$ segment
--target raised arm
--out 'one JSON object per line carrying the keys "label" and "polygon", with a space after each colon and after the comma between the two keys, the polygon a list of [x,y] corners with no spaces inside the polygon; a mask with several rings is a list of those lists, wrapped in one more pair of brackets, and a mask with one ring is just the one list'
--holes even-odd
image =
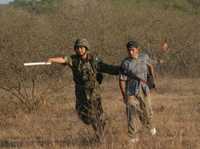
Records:
{"label": "raised arm", "polygon": [[66,63],[66,59],[65,61],[64,57],[51,57],[53,58],[49,58],[48,61],[48,62],[53,63],[58,63],[62,64]]}
{"label": "raised arm", "polygon": [[120,66],[116,65],[107,64],[103,62],[99,62],[98,67],[98,71],[104,73],[106,73],[112,75],[118,75],[119,74]]}

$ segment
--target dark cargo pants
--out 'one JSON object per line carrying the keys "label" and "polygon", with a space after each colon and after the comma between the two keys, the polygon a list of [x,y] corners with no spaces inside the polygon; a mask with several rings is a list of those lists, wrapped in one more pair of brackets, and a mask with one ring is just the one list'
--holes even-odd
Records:
{"label": "dark cargo pants", "polygon": [[97,137],[101,137],[103,134],[104,129],[105,125],[105,121],[104,114],[101,101],[101,96],[96,93],[95,89],[91,89],[91,90],[78,87],[76,89],[76,109],[79,117],[84,123],[88,125],[92,125],[93,128],[97,136]]}

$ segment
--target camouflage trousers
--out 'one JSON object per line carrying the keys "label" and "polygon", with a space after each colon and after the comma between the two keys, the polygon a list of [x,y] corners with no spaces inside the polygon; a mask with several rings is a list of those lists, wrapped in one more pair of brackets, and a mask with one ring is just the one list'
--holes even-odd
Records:
{"label": "camouflage trousers", "polygon": [[152,117],[153,113],[152,111],[150,95],[147,95],[147,96],[142,93],[142,91],[141,91],[138,96],[128,96],[127,99],[126,110],[128,122],[128,133],[129,137],[135,137],[138,133],[140,129],[139,124],[140,123],[141,123],[143,127],[149,131],[152,127]]}
{"label": "camouflage trousers", "polygon": [[105,121],[104,114],[102,106],[101,99],[100,95],[96,94],[96,92],[94,89],[88,90],[90,89],[76,88],[76,109],[79,117],[85,124],[90,125],[92,126],[98,138],[99,137],[104,134],[103,133],[105,125]]}

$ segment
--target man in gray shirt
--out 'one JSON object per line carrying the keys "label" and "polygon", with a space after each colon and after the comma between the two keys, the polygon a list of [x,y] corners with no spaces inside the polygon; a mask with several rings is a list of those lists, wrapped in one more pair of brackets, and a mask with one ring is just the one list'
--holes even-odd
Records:
{"label": "man in gray shirt", "polygon": [[126,46],[127,46],[128,57],[123,60],[121,64],[121,68],[119,78],[119,83],[124,102],[126,104],[126,108],[128,123],[128,134],[132,143],[136,142],[139,140],[138,135],[137,123],[137,119],[139,119],[143,125],[151,134],[151,135],[155,135],[156,134],[156,130],[152,125],[152,111],[150,95],[150,90],[147,84],[147,75],[149,70],[154,77],[153,67],[151,63],[151,61],[148,55],[143,53],[140,53],[140,49],[138,43],[135,41],[129,41]]}

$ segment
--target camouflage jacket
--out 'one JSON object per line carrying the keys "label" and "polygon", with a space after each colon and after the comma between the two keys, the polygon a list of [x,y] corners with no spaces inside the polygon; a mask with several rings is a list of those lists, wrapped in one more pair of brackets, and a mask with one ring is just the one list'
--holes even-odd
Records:
{"label": "camouflage jacket", "polygon": [[104,63],[103,62],[103,61],[96,56],[94,56],[90,54],[87,55],[87,59],[86,60],[82,60],[79,56],[75,54],[76,55],[66,56],[64,58],[65,60],[67,65],[72,69],[73,77],[73,79],[76,85],[82,86],[85,88],[95,88],[95,86],[98,86],[102,81],[103,77],[102,73],[107,73],[113,75],[118,75],[119,73],[119,66],[115,66]]}

